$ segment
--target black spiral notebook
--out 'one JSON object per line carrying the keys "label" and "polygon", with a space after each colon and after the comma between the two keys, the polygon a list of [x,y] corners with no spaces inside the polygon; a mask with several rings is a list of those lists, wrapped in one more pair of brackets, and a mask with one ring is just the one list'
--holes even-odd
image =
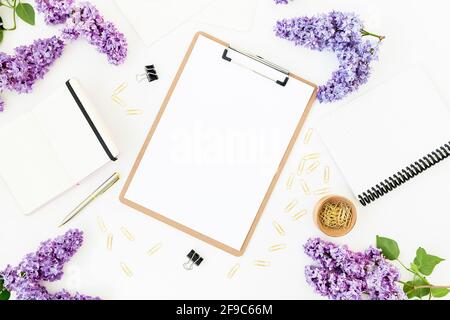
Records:
{"label": "black spiral notebook", "polygon": [[[319,134],[345,177],[356,197],[362,205],[366,205],[393,191],[404,184],[413,183],[419,174],[433,174],[433,167],[450,157],[450,110],[427,73],[419,68],[414,68],[398,75],[369,92],[337,110],[320,122],[318,128]],[[434,186],[424,186],[424,193]]]}

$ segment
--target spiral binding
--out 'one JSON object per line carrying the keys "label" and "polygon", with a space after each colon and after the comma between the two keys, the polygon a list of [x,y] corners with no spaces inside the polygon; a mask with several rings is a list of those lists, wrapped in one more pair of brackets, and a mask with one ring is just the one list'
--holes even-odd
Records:
{"label": "spiral binding", "polygon": [[385,194],[391,191],[404,183],[450,156],[450,140],[449,142],[438,148],[434,151],[421,158],[400,171],[359,195],[358,196],[360,203],[364,206],[379,198]]}

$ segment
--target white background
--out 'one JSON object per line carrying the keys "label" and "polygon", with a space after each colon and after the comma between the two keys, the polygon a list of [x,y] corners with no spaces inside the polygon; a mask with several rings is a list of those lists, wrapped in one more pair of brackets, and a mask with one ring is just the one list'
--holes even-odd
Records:
{"label": "white background", "polygon": [[[332,53],[312,52],[275,37],[272,28],[278,18],[312,14],[336,9],[358,12],[366,23],[366,29],[387,36],[380,52],[380,61],[376,63],[371,81],[353,97],[361,94],[411,63],[419,63],[425,66],[437,83],[446,101],[450,101],[448,73],[450,69],[447,15],[449,7],[446,1],[367,1],[297,0],[286,6],[277,6],[270,0],[259,0],[251,29],[245,32],[191,22],[185,24],[149,48],[144,47],[112,0],[93,1],[108,20],[113,20],[129,39],[129,57],[124,65],[117,67],[108,64],[105,56],[98,54],[92,46],[81,40],[67,46],[64,53],[44,79],[36,84],[32,94],[22,95],[6,92],[1,95],[6,101],[6,111],[0,115],[0,126],[30,109],[70,76],[78,78],[97,105],[100,113],[109,127],[121,152],[120,160],[98,171],[83,183],[32,216],[22,216],[4,185],[0,182],[0,268],[18,263],[25,254],[35,249],[41,241],[65,231],[55,227],[71,209],[115,170],[127,175],[195,31],[202,30],[265,57],[318,84],[325,82],[338,64]],[[303,131],[245,255],[238,259],[120,204],[117,198],[125,178],[90,206],[68,226],[82,229],[85,233],[85,244],[67,266],[63,280],[50,286],[52,290],[64,287],[109,299],[216,298],[269,298],[278,299],[319,298],[304,281],[303,267],[311,262],[302,252],[301,246],[310,236],[323,236],[313,224],[311,213],[318,196],[303,197],[297,178],[291,191],[286,190],[285,182],[290,173],[295,172],[300,159],[308,152],[321,152],[321,166],[318,170],[305,178],[313,189],[322,186],[322,169],[325,164],[331,165],[331,192],[351,196],[345,183],[315,134],[308,145],[303,144]],[[421,184],[416,183],[418,196],[414,199],[405,199],[405,208],[415,207],[413,211],[392,205],[388,198],[367,208],[359,208],[359,218],[355,229],[345,237],[334,240],[339,243],[346,243],[355,250],[362,250],[374,244],[376,233],[398,239],[404,262],[411,261],[419,244],[440,257],[450,258],[448,229],[450,224],[448,206],[430,210],[427,202],[421,202],[423,192],[441,197],[448,197],[448,181],[440,180],[437,186],[432,184],[437,179],[424,177]],[[10,53],[14,47],[37,38],[57,34],[58,27],[46,27],[40,15],[34,28],[21,23],[15,33],[7,33],[0,49]],[[127,116],[123,109],[109,99],[113,91],[122,81],[130,84],[121,97],[132,107],[144,109],[144,114],[137,116]],[[141,72],[145,64],[155,64],[161,79],[151,84],[135,82],[135,74]],[[187,252],[194,247],[206,259],[199,269],[188,272],[182,268]],[[450,282],[450,264],[446,261],[439,265],[430,280],[440,285]],[[322,105],[317,103],[305,128],[313,127],[316,120],[342,104]],[[294,210],[308,209],[308,215],[294,223],[284,208],[295,197],[300,202]],[[106,250],[106,236],[97,225],[97,216],[102,217],[114,238],[113,251]],[[285,227],[286,235],[280,238],[271,224],[275,220]],[[268,251],[269,245],[286,243],[288,249],[274,253]],[[119,230],[123,225],[135,235],[135,241],[128,241]],[[255,258],[271,261],[271,267],[263,268],[252,265]],[[125,262],[133,272],[133,277],[127,277],[120,268],[120,262]],[[238,262],[241,267],[232,280],[227,278],[227,273]],[[157,243],[162,243],[161,249],[151,257],[145,252]],[[434,170],[446,173],[450,166],[443,163]],[[400,190],[391,199],[403,197]]]}

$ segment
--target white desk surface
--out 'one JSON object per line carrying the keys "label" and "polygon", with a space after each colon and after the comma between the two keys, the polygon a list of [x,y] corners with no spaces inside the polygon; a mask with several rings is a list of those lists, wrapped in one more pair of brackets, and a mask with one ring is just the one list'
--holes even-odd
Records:
{"label": "white desk surface", "polygon": [[[373,76],[367,85],[354,96],[358,95],[383,81],[402,67],[414,63],[423,64],[435,79],[446,101],[450,102],[449,58],[450,42],[442,37],[442,30],[448,30],[446,15],[450,6],[446,1],[438,1],[431,6],[425,1],[363,1],[297,0],[286,6],[276,6],[272,0],[259,0],[252,28],[245,32],[188,22],[149,48],[144,47],[134,31],[111,0],[95,0],[94,2],[106,18],[113,21],[127,35],[129,43],[129,57],[124,65],[117,67],[108,64],[105,56],[81,39],[67,46],[63,55],[44,78],[36,84],[32,94],[23,95],[7,92],[1,95],[6,101],[6,111],[0,115],[0,126],[12,120],[44,98],[51,90],[72,76],[78,78],[86,88],[110,129],[121,152],[120,160],[110,164],[94,174],[80,185],[31,216],[22,216],[4,184],[0,181],[0,269],[9,263],[16,264],[27,253],[35,249],[39,242],[62,233],[68,228],[79,228],[85,232],[84,245],[66,267],[64,279],[51,285],[52,289],[64,288],[109,299],[219,298],[292,299],[320,299],[305,282],[303,268],[312,261],[304,255],[301,246],[310,236],[323,236],[313,224],[311,213],[318,196],[303,197],[297,178],[292,190],[286,190],[285,183],[290,173],[295,171],[302,156],[309,152],[321,152],[321,165],[328,164],[331,169],[331,192],[351,196],[350,191],[316,135],[307,146],[301,142],[307,128],[314,127],[315,121],[343,103],[325,105],[317,103],[290,158],[245,255],[240,258],[236,258],[127,207],[119,202],[118,195],[192,37],[196,31],[203,30],[240,47],[265,57],[318,84],[325,82],[338,64],[332,53],[312,52],[275,37],[272,30],[276,19],[328,11],[334,9],[358,12],[366,23],[367,29],[387,36],[380,51],[380,61],[374,64]],[[362,250],[374,243],[376,234],[392,237],[399,242],[404,262],[412,261],[417,246],[422,246],[432,253],[450,260],[450,212],[392,212],[388,201],[360,209],[357,225],[349,235],[334,240],[339,243],[346,243],[355,250]],[[80,201],[114,171],[119,171],[124,177],[116,186],[97,200],[64,229],[57,229],[56,225]],[[42,16],[38,15],[36,28],[21,24],[13,34],[6,34],[0,50],[9,52],[16,46],[40,37],[46,37],[57,33],[57,27],[45,27]],[[144,109],[143,115],[129,116],[109,98],[114,89],[123,82],[130,84],[121,96],[131,107]],[[136,83],[135,76],[147,64],[155,64],[161,79],[153,83]],[[182,266],[190,249],[195,249],[206,258],[202,266],[188,273]],[[308,215],[295,222],[283,209],[296,196],[300,201],[295,209],[308,208]],[[450,262],[444,261],[437,268],[431,280],[438,284],[449,282]],[[114,236],[113,251],[106,250],[106,236],[97,225],[97,216],[101,217]],[[305,177],[312,186],[321,186],[322,170]],[[286,235],[280,238],[271,224],[275,220],[285,227]],[[270,254],[267,247],[279,243],[287,244],[286,250]],[[119,230],[123,225],[135,235],[135,242],[128,241]],[[271,260],[271,267],[263,268],[252,265],[255,259]],[[133,277],[126,277],[120,267],[120,262],[125,262],[133,272]],[[232,280],[227,278],[227,273],[238,262],[241,267]],[[161,249],[151,257],[145,252],[157,243],[162,243]],[[448,183],[438,187],[449,190]]]}

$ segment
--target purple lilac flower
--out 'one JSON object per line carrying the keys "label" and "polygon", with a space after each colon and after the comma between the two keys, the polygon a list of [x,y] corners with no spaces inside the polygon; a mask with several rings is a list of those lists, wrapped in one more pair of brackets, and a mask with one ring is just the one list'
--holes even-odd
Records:
{"label": "purple lilac flower", "polygon": [[[73,0],[36,0],[37,10],[45,15],[45,21],[49,24],[57,24],[66,23],[62,33],[62,37],[55,37],[37,40],[31,46],[21,46],[15,49],[15,55],[0,53],[0,94],[6,89],[20,93],[27,93],[31,91],[35,82],[43,77],[53,62],[60,57],[67,41],[77,39],[81,36],[87,38],[90,43],[97,47],[98,51],[107,55],[109,62],[116,65],[123,63],[127,55],[127,42],[125,36],[117,30],[113,23],[104,20],[97,9],[87,1],[76,6]],[[4,102],[0,97],[0,112],[4,110]]]}
{"label": "purple lilac flower", "polygon": [[276,4],[288,4],[288,0],[274,0]]}
{"label": "purple lilac flower", "polygon": [[334,71],[330,80],[324,85],[319,86],[318,95],[319,102],[332,102],[343,98],[350,93],[355,91],[362,85],[368,81],[370,74],[370,61],[377,59],[379,43],[371,43],[370,41],[366,41],[338,52],[337,53],[339,64],[338,70]]}
{"label": "purple lilac flower", "polygon": [[283,19],[277,22],[275,28],[275,34],[280,37],[294,42],[295,45],[300,45],[310,49],[319,51],[328,50],[336,51],[344,49],[357,43],[361,42],[361,29],[363,29],[363,23],[355,13],[345,13],[333,11],[327,14],[322,14],[310,17],[301,17],[289,19]]}
{"label": "purple lilac flower", "polygon": [[110,63],[117,65],[123,63],[127,55],[127,42],[124,35],[118,31],[114,24],[105,20],[100,14],[96,7],[88,2],[83,2],[79,4],[74,4],[74,0],[37,0],[37,10],[45,15],[45,21],[49,24],[55,24],[66,23],[63,32],[63,37],[66,41],[78,39],[80,35],[87,38],[90,43],[97,47],[98,51],[106,54]]}
{"label": "purple lilac flower", "polygon": [[[34,84],[38,79],[42,79],[44,75],[48,72],[50,66],[61,56],[65,46],[64,42],[58,37],[55,36],[47,39],[40,39],[33,42],[33,44],[26,46],[20,46],[15,48],[13,56],[4,53],[0,53],[0,92],[4,91],[5,89],[22,93],[30,92]],[[3,108],[4,104],[1,100],[0,105],[0,112]]]}
{"label": "purple lilac flower", "polygon": [[35,0],[36,4],[36,8],[38,12],[43,13],[45,17],[45,21],[47,24],[54,25],[64,23],[69,17],[71,13],[74,0]]}
{"label": "purple lilac flower", "polygon": [[95,6],[94,6],[88,2],[84,2],[74,6],[73,11],[70,17],[67,21],[63,33],[63,37],[67,40],[73,40],[77,39],[81,36],[85,37],[92,45],[96,46],[99,52],[106,54],[110,63],[117,65],[123,63],[127,55],[127,42],[124,35],[118,31],[113,23],[105,21]]}
{"label": "purple lilac flower", "polygon": [[[345,13],[334,11],[329,13],[310,17],[301,17],[289,19],[283,19],[277,22],[274,29],[276,36],[294,42],[295,45],[299,45],[313,50],[324,51],[331,51],[336,53],[339,63],[339,67],[337,71],[333,72],[332,77],[326,84],[319,87],[318,98],[320,102],[332,102],[342,99],[350,93],[355,91],[363,84],[367,82],[370,74],[370,63],[377,58],[379,42],[373,43],[363,38],[365,35],[373,35],[366,32],[363,28],[363,23],[359,17],[353,13]],[[380,41],[384,37],[377,36]]]}
{"label": "purple lilac flower", "polygon": [[400,272],[381,255],[381,251],[375,248],[370,248],[363,252],[352,252],[345,246],[338,246],[330,242],[324,241],[318,238],[308,240],[304,247],[305,253],[320,265],[305,266],[305,274],[307,282],[320,294],[336,300],[360,300],[366,298],[374,300],[394,300],[405,299],[404,293],[396,284],[400,277]]}
{"label": "purple lilac flower", "polygon": [[0,272],[0,276],[4,281],[4,286],[8,291],[16,293],[17,299],[22,300],[91,300],[100,298],[87,296],[77,293],[73,295],[64,290],[56,293],[49,293],[45,287],[39,283],[42,281],[52,281],[60,280],[63,275],[63,267],[82,245],[83,239],[83,232],[76,230],[70,230],[65,234],[54,239],[43,242],[41,244],[35,253],[27,254],[17,267],[13,267],[8,265],[4,271]]}

